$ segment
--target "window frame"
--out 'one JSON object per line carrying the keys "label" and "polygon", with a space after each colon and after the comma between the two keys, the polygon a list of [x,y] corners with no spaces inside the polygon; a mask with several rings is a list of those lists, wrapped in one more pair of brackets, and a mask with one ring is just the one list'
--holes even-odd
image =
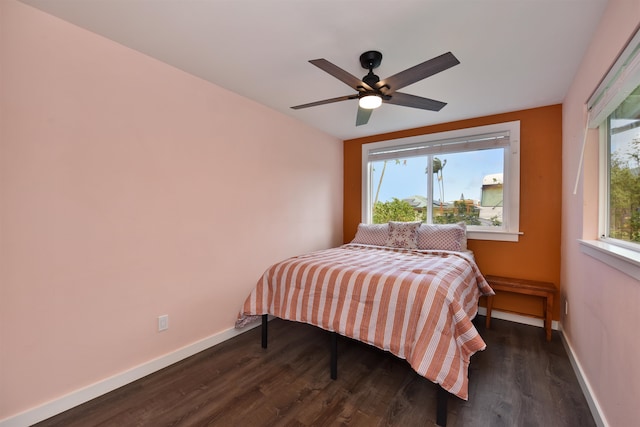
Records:
{"label": "window frame", "polygon": [[610,201],[610,172],[611,158],[609,134],[610,130],[608,117],[599,127],[599,173],[598,222],[598,228],[599,240],[610,245],[617,246],[635,252],[640,256],[640,243],[628,242],[624,240],[609,237],[610,221],[610,213],[609,209]]}
{"label": "window frame", "polygon": [[439,142],[457,140],[462,141],[483,135],[508,132],[509,138],[509,144],[505,149],[503,179],[504,185],[503,226],[498,229],[490,229],[486,227],[467,226],[467,239],[517,242],[523,233],[519,231],[520,195],[520,121],[513,121],[461,129],[383,141],[374,143],[362,144],[362,161],[361,222],[366,223],[371,222],[370,213],[370,201],[371,187],[369,161],[370,153],[385,148],[397,147],[415,144],[437,145]]}
{"label": "window frame", "polygon": [[636,29],[633,35],[601,81],[587,102],[587,128],[598,129],[599,142],[598,163],[598,237],[594,239],[578,239],[582,252],[640,281],[640,244],[608,237],[609,227],[609,178],[610,156],[608,118],[640,83],[640,30]]}

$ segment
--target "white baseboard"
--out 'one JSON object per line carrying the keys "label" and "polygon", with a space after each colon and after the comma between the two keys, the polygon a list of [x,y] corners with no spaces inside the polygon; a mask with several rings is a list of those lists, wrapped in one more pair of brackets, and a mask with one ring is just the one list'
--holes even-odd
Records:
{"label": "white baseboard", "polygon": [[[501,311],[493,309],[491,313],[492,313],[492,319],[494,318],[538,327],[543,328],[544,326],[544,321],[543,319]],[[478,307],[478,314],[486,316],[486,307]],[[558,321],[552,320],[552,330],[559,330],[559,325]]]}
{"label": "white baseboard", "polygon": [[579,362],[575,356],[572,346],[562,331],[560,333],[563,345],[566,351],[581,388],[586,399],[592,415],[597,426],[600,427],[610,427],[594,394],[591,386],[587,378],[584,374],[583,370]]}
{"label": "white baseboard", "polygon": [[[242,329],[231,328],[191,344],[118,374],[100,381],[93,384],[11,417],[0,420],[0,427],[22,427],[31,425],[56,415],[139,379],[225,341],[260,325],[259,321]],[[573,350],[563,334],[561,333],[562,340],[583,392],[587,400],[596,424],[600,427],[609,427],[596,400],[593,396],[589,382],[583,374],[581,366],[574,356]],[[500,319],[539,327],[543,327],[543,320],[531,317],[504,312],[497,310],[492,310],[492,318]],[[485,307],[479,307],[478,314],[486,315]],[[559,326],[557,321],[552,321],[552,328],[557,331]]]}
{"label": "white baseboard", "polygon": [[25,427],[44,420],[107,393],[200,352],[225,341],[260,325],[262,323],[258,322],[240,329],[231,328],[188,345],[177,350],[95,383],[13,416],[0,420],[0,427]]}

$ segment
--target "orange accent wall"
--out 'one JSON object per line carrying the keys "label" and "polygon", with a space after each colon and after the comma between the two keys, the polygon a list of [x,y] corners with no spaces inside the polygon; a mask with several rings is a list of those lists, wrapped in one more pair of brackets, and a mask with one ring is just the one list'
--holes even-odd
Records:
{"label": "orange accent wall", "polygon": [[[361,219],[361,181],[362,145],[368,143],[518,120],[520,121],[521,176],[520,181],[520,231],[524,233],[517,242],[508,242],[469,240],[468,247],[474,252],[476,260],[483,274],[532,279],[552,282],[559,289],[560,285],[561,193],[562,171],[562,105],[543,107],[453,122],[344,141],[344,242],[352,241]],[[542,315],[542,303],[539,298],[508,294],[500,294],[495,297],[494,309],[525,314]],[[560,307],[556,298],[554,310],[554,319],[559,320]]]}

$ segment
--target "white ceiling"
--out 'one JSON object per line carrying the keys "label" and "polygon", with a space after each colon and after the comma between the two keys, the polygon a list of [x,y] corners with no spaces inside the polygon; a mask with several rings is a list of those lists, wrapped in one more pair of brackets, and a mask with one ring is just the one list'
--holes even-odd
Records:
{"label": "white ceiling", "polygon": [[[563,100],[606,5],[606,0],[217,0],[21,0],[26,3],[298,119],[339,138],[344,139],[559,103]],[[324,58],[360,78],[367,73],[359,64],[359,55],[368,50],[380,50],[384,56],[381,66],[375,71],[382,79],[450,50],[462,64],[404,88],[403,92],[448,102],[440,113],[386,104],[374,111],[368,125],[355,127],[357,100],[352,100],[293,111],[291,106],[354,93],[348,86],[308,62],[312,59]]]}

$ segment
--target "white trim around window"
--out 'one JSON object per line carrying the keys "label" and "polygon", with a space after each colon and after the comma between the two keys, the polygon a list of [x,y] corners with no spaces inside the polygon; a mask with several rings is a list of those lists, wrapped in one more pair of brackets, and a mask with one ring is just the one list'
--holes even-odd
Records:
{"label": "white trim around window", "polygon": [[599,240],[579,240],[582,252],[640,281],[640,253],[619,245],[609,243],[604,239]]}
{"label": "white trim around window", "polygon": [[640,25],[590,98],[587,102],[587,107],[589,111],[588,120],[588,128],[599,128],[599,183],[598,232],[599,236],[597,240],[578,240],[582,252],[640,281],[640,247],[637,243],[624,241],[609,237],[609,169],[610,165],[609,150],[609,131],[607,123],[607,119],[640,84]]}
{"label": "white trim around window", "polygon": [[[370,222],[370,190],[371,186],[369,170],[369,163],[373,157],[397,156],[397,154],[385,154],[388,152],[395,153],[407,150],[418,152],[432,153],[462,151],[468,151],[485,148],[492,145],[500,145],[505,147],[504,170],[504,197],[503,226],[499,228],[493,227],[467,226],[467,237],[471,239],[517,242],[522,233],[519,229],[520,193],[520,121],[508,122],[430,134],[366,144],[362,146],[362,205],[361,222],[366,223]],[[506,137],[508,142],[498,142]]]}

